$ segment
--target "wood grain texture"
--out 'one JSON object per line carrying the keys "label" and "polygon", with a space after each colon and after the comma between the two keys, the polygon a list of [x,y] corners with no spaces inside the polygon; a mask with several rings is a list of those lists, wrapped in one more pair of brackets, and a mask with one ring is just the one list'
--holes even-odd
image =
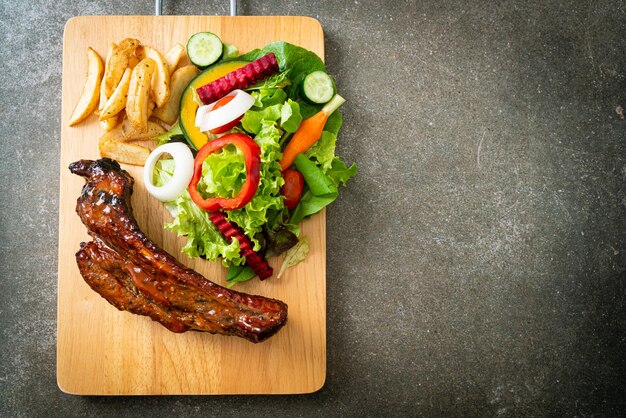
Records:
{"label": "wood grain texture", "polygon": [[[284,40],[310,49],[323,57],[324,49],[322,28],[316,20],[305,17],[241,17],[165,16],[159,17],[99,16],[74,18],[68,21],[64,33],[59,236],[57,375],[58,385],[64,392],[83,395],[196,394],[288,394],[314,392],[323,386],[326,373],[326,298],[325,290],[326,234],[325,212],[304,223],[302,232],[309,238],[311,251],[305,262],[289,270],[279,279],[273,277],[263,282],[256,280],[236,286],[237,290],[284,300],[289,306],[288,323],[279,333],[263,343],[253,344],[242,339],[195,332],[173,334],[149,318],[119,311],[90,289],[79,274],[74,257],[81,241],[91,240],[75,211],[76,200],[84,183],[83,179],[70,173],[67,166],[77,159],[99,159],[97,143],[102,133],[94,115],[72,129],[66,124],[82,89],[86,72],[86,49],[91,45],[104,59],[109,44],[131,36],[161,51],[166,51],[177,42],[184,44],[190,35],[199,31],[212,31],[244,52],[275,40]],[[138,223],[147,236],[186,265],[219,284],[225,285],[226,270],[218,263],[189,259],[179,251],[185,241],[162,227],[170,218],[160,203],[147,194],[141,181],[136,181],[132,203]],[[122,166],[137,179],[141,178],[142,167]],[[273,259],[269,262],[277,272],[281,260]]]}

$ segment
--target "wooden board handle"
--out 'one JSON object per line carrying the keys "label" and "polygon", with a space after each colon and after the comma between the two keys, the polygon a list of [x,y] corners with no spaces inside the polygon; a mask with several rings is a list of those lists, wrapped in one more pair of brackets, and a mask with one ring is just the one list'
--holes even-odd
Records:
{"label": "wooden board handle", "polygon": [[[230,0],[230,16],[237,16],[237,0]],[[161,16],[162,14],[162,0],[155,0],[155,16]]]}

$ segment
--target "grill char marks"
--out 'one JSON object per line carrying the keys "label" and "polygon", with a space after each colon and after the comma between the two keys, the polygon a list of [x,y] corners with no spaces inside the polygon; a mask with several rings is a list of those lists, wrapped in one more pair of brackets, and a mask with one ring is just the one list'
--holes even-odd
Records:
{"label": "grill char marks", "polygon": [[150,317],[174,332],[183,332],[189,329],[242,337],[254,342],[260,342],[276,333],[285,324],[287,317],[287,306],[278,300],[236,292],[215,284],[182,264],[147,238],[138,227],[130,206],[130,199],[133,189],[133,178],[114,161],[105,158],[97,161],[81,160],[71,164],[69,168],[74,173],[85,177],[87,181],[77,202],[77,212],[95,241],[82,245],[76,256],[81,274],[90,287],[119,309]]}

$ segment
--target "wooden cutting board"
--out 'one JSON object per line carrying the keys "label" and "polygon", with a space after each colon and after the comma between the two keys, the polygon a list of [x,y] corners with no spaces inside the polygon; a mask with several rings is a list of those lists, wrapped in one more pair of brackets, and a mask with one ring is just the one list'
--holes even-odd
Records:
{"label": "wooden cutting board", "polygon": [[[79,273],[74,256],[81,242],[91,240],[75,211],[76,200],[84,183],[83,179],[70,173],[67,166],[77,159],[99,159],[97,144],[102,132],[94,115],[75,127],[68,127],[67,122],[82,90],[86,74],[86,49],[90,46],[104,58],[109,44],[130,36],[165,53],[175,43],[185,44],[189,36],[200,31],[212,31],[244,52],[276,40],[284,40],[312,50],[323,58],[324,48],[322,27],[315,19],[304,17],[237,17],[171,16],[153,17],[100,16],[74,18],[68,21],[64,32],[59,237],[57,377],[59,387],[66,393],[86,395],[231,394],[285,394],[308,393],[321,389],[326,373],[326,296],[325,291],[326,233],[325,212],[303,223],[303,234],[309,238],[310,253],[305,262],[289,270],[279,279],[273,277],[263,282],[257,279],[235,286],[236,290],[284,300],[289,306],[288,323],[280,332],[263,343],[254,344],[242,339],[197,332],[174,334],[149,318],[119,311],[88,287]],[[147,194],[141,181],[136,181],[132,203],[138,223],[147,236],[186,265],[219,284],[225,285],[226,270],[218,263],[189,259],[179,251],[185,241],[162,227],[170,218],[158,201]],[[143,168],[123,165],[138,180]],[[271,259],[270,263],[277,272],[282,259]]]}

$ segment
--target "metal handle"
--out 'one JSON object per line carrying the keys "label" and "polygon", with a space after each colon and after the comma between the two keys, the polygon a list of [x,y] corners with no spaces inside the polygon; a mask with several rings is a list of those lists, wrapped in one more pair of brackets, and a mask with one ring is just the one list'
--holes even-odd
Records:
{"label": "metal handle", "polygon": [[[237,0],[230,0],[230,16],[237,16]],[[155,0],[155,16],[161,16],[162,14],[162,0]]]}

